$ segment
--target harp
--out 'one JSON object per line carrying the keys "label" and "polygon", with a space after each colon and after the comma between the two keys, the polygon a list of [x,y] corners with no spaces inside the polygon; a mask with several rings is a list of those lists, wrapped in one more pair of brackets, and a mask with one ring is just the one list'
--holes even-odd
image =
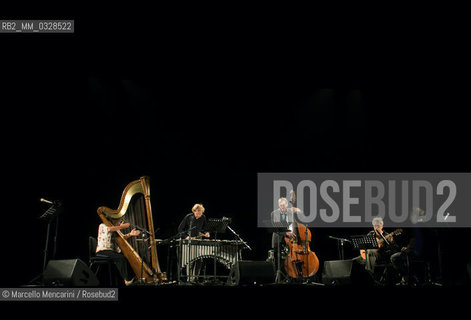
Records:
{"label": "harp", "polygon": [[[130,230],[117,231],[115,239],[123,254],[128,261],[137,278],[146,283],[159,283],[165,279],[165,274],[161,272],[158,260],[150,198],[150,188],[149,177],[141,177],[140,179],[130,182],[123,191],[119,205],[117,209],[111,209],[105,206],[101,206],[97,210],[98,215],[105,225],[109,226],[113,225],[110,219],[124,219],[131,224]],[[131,230],[132,225],[140,227],[150,232],[147,241],[139,237],[132,237],[126,240],[123,235]]]}

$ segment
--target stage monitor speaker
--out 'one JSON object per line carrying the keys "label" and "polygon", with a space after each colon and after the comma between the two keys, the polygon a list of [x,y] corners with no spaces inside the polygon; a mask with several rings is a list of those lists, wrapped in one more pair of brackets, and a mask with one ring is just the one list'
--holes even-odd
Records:
{"label": "stage monitor speaker", "polygon": [[333,260],[331,261],[325,261],[322,274],[322,283],[329,286],[352,285],[365,286],[369,286],[373,284],[373,279],[367,272],[364,268],[364,266],[357,262],[352,260]]}
{"label": "stage monitor speaker", "polygon": [[274,265],[270,262],[264,261],[258,261],[242,260],[235,263],[231,269],[227,282],[227,285],[231,286],[248,285],[260,285],[272,283],[275,281]]}
{"label": "stage monitor speaker", "polygon": [[79,287],[89,287],[98,286],[99,282],[96,276],[81,259],[72,259],[70,260],[53,260],[49,261],[43,274],[43,281],[45,285],[52,286]]}

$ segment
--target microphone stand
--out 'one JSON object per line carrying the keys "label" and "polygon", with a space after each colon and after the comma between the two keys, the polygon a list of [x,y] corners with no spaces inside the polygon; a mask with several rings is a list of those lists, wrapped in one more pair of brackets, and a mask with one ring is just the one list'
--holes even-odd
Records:
{"label": "microphone stand", "polygon": [[51,202],[48,202],[52,204],[47,211],[42,214],[39,218],[41,220],[47,220],[47,224],[46,239],[44,252],[43,263],[43,273],[46,267],[47,261],[49,243],[51,223],[55,220],[55,232],[53,242],[53,250],[52,259],[55,259],[57,244],[59,214],[63,209],[61,201],[56,200]]}
{"label": "microphone stand", "polygon": [[54,220],[56,222],[55,229],[55,233],[53,243],[53,252],[52,259],[55,259],[55,256],[57,247],[58,227],[59,215],[64,209],[62,201],[56,200],[52,201],[41,199],[40,202],[45,202],[52,205],[37,219],[45,221],[46,219],[47,223],[45,245],[43,253],[43,261],[42,272],[37,276],[30,281],[29,280],[29,284],[34,283],[38,281],[42,286],[43,282],[43,275],[45,271],[48,259],[48,252],[50,233],[51,225]]}
{"label": "microphone stand", "polygon": [[[147,242],[147,236],[151,236],[153,234],[152,233],[145,229],[129,222],[126,222],[123,220],[124,223],[128,223],[129,224],[131,228],[139,230],[141,233],[142,242],[144,246],[146,254],[146,257],[149,258],[149,251],[150,247],[148,243]],[[141,268],[140,272],[139,283],[145,283],[145,281],[143,278],[143,269],[144,259],[145,258],[141,257]],[[159,229],[158,227],[154,233],[154,235]]]}
{"label": "microphone stand", "polygon": [[333,239],[338,241],[339,251],[339,258],[340,260],[344,260],[344,242],[351,242],[350,240],[342,238],[332,237],[334,236],[329,236],[329,238]]}
{"label": "microphone stand", "polygon": [[[187,269],[187,282],[188,284],[191,280],[192,269],[192,265],[191,264],[192,259],[191,252],[192,254],[191,247],[191,231],[193,228],[193,221],[195,220],[195,216],[191,216],[190,221],[190,223],[188,231],[188,241],[189,259]],[[195,267],[196,269],[196,264]]]}
{"label": "microphone stand", "polygon": [[250,246],[231,228],[229,227],[231,226],[227,226],[227,227],[241,242],[250,250],[252,250]]}
{"label": "microphone stand", "polygon": [[[173,241],[177,238],[180,237],[180,239],[182,235],[188,233],[188,231],[191,231],[189,230],[181,232],[180,232],[175,235],[170,237],[166,239],[161,241],[160,244],[167,244]],[[191,228],[193,229],[197,228],[195,227]]]}
{"label": "microphone stand", "polygon": [[50,231],[51,221],[53,220],[49,220],[47,224],[46,237],[45,247],[44,251],[43,264],[43,272],[44,272],[46,267],[47,261],[48,252],[49,240]]}
{"label": "microphone stand", "polygon": [[183,241],[182,237],[183,235],[188,233],[192,230],[196,228],[196,226],[193,227],[185,231],[180,232],[173,236],[168,239],[165,240],[161,243],[173,242],[175,239],[180,238],[180,243],[179,248],[177,251],[178,257],[178,259],[177,264],[178,262],[177,271],[178,269],[177,276],[177,283],[181,285],[181,277],[182,267],[182,262],[183,256],[182,258],[183,252]]}
{"label": "microphone stand", "polygon": [[[139,226],[133,224],[129,222],[127,222],[123,220],[123,222],[129,224],[131,228],[134,228],[142,232],[143,233],[145,233],[149,235],[149,236],[152,235],[149,231]],[[160,228],[157,228],[154,233],[154,235],[155,235]]]}
{"label": "microphone stand", "polygon": [[[142,256],[141,258],[141,266],[140,275],[140,279],[139,283],[145,282],[143,278],[143,266],[144,260]],[[148,247],[146,240],[147,233],[145,232],[141,232],[143,244],[146,247]]]}

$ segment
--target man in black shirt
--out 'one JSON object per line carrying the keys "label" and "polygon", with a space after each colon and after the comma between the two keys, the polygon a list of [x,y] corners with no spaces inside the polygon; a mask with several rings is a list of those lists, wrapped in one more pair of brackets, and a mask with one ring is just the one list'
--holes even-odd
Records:
{"label": "man in black shirt", "polygon": [[209,239],[210,235],[206,230],[206,226],[207,222],[206,216],[202,213],[204,213],[205,209],[202,204],[195,204],[192,209],[192,212],[186,215],[181,222],[178,228],[178,232],[180,233],[184,232],[188,232],[188,237],[192,237],[203,236]]}
{"label": "man in black shirt", "polygon": [[[179,225],[178,231],[183,237],[185,233],[186,235],[185,239],[193,238],[201,236],[208,238],[210,237],[210,233],[207,230],[207,220],[204,214],[205,209],[202,204],[195,204],[192,209],[192,212],[188,214],[184,217]],[[187,270],[186,270],[188,278],[186,279],[190,282],[195,282],[200,273],[203,265],[202,260],[198,259],[197,260],[187,265]],[[188,245],[191,245],[190,240]]]}

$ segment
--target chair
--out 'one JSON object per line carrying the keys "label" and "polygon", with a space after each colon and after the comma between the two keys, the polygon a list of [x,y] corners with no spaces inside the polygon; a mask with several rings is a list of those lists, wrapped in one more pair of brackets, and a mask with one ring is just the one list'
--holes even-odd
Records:
{"label": "chair", "polygon": [[89,267],[95,274],[98,277],[102,266],[105,266],[107,269],[108,281],[108,285],[112,287],[118,286],[119,282],[118,277],[113,260],[107,256],[98,254],[96,254],[97,240],[95,237],[89,236]]}
{"label": "chair", "polygon": [[429,285],[435,285],[441,286],[441,283],[436,283],[432,281],[431,270],[431,261],[424,257],[411,257],[407,256],[407,260],[406,260],[408,272],[409,274],[409,278],[414,279],[416,285],[426,286]]}

